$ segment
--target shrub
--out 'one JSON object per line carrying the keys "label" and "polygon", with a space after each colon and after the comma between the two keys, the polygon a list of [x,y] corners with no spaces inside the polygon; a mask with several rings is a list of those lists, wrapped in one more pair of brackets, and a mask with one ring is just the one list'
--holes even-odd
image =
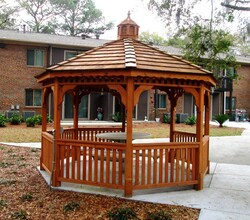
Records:
{"label": "shrub", "polygon": [[33,117],[33,118],[35,122],[35,124],[40,125],[42,124],[42,116],[40,115],[36,115],[34,116]]}
{"label": "shrub", "polygon": [[0,199],[0,209],[6,207],[7,207],[7,202],[4,200]]}
{"label": "shrub", "polygon": [[171,117],[169,116],[171,115],[165,114],[163,116],[163,123],[167,123],[170,124]]}
{"label": "shrub", "polygon": [[80,204],[79,206],[79,203],[75,202],[69,202],[71,203],[67,203],[64,207],[64,211],[68,212],[69,211],[74,211],[79,208]]}
{"label": "shrub", "polygon": [[19,210],[19,211],[14,212],[12,216],[14,219],[27,219],[27,212],[23,210]]}
{"label": "shrub", "polygon": [[145,220],[172,220],[171,214],[170,216],[168,213],[167,213],[163,211],[156,211],[154,212],[149,212],[148,211],[147,216]]}
{"label": "shrub", "polygon": [[12,117],[9,119],[11,120],[9,120],[12,125],[19,125],[20,124],[22,120],[21,116],[17,113],[13,113]]}
{"label": "shrub", "polygon": [[196,124],[196,120],[195,116],[191,116],[189,117],[185,120],[185,124],[188,125],[192,125]]}
{"label": "shrub", "polygon": [[229,116],[225,114],[219,114],[221,115],[216,115],[214,116],[214,120],[218,122],[219,123],[219,127],[223,127],[223,125],[229,118]]}
{"label": "shrub", "polygon": [[33,197],[32,193],[26,193],[28,194],[24,194],[21,196],[21,200],[24,202],[25,201],[32,201]]}
{"label": "shrub", "polygon": [[1,114],[0,115],[0,127],[4,127],[7,125],[5,124],[7,120],[6,117]]}
{"label": "shrub", "polygon": [[122,120],[122,116],[120,112],[115,112],[115,114],[113,114],[112,119],[116,122],[121,122]]}
{"label": "shrub", "polygon": [[47,116],[47,123],[51,123],[52,121],[51,117],[48,115]]}
{"label": "shrub", "polygon": [[137,216],[136,212],[133,209],[129,208],[116,208],[112,209],[112,210],[108,212],[108,215],[109,219],[114,220],[127,220],[132,219],[130,220],[137,219],[138,219]]}
{"label": "shrub", "polygon": [[26,119],[26,123],[27,127],[34,127],[36,122],[34,117],[29,117]]}

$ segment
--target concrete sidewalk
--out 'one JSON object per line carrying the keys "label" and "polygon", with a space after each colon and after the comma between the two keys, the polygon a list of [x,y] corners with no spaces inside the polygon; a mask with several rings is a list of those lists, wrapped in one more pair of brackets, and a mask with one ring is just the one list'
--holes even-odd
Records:
{"label": "concrete sidewalk", "polygon": [[[169,191],[169,189],[158,189],[150,191],[139,191],[130,199],[135,200],[159,203],[179,205],[201,209],[199,220],[250,220],[250,122],[227,122],[224,126],[233,127],[241,127],[246,129],[241,136],[219,137],[211,137],[210,140],[210,174],[205,177],[204,189],[200,191],[189,189],[178,191]],[[100,188],[100,192],[92,187],[87,189],[87,193],[98,193],[122,197],[122,192]],[[85,192],[86,187],[82,188],[81,185],[73,188],[71,184],[64,184],[64,189]],[[17,146],[38,147],[40,147],[41,143],[23,143]],[[49,176],[45,173],[41,172],[47,181],[49,181]],[[17,145],[16,143],[6,143],[4,144]],[[159,141],[167,141],[167,139],[159,139]]]}

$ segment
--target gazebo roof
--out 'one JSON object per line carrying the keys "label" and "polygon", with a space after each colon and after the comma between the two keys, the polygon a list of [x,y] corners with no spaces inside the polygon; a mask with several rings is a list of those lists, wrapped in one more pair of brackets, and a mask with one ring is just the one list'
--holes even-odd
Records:
{"label": "gazebo roof", "polygon": [[208,82],[213,86],[217,83],[212,73],[179,57],[171,55],[147,44],[137,40],[138,36],[138,30],[139,26],[130,18],[130,13],[128,13],[128,17],[118,25],[118,39],[107,43],[102,46],[97,47],[91,50],[53,66],[48,68],[47,71],[37,76],[39,82],[49,78],[60,77],[82,77],[89,74],[92,76],[99,75],[107,76],[120,75],[138,77],[170,78],[174,79],[199,80]]}
{"label": "gazebo roof", "polygon": [[113,41],[79,55],[75,57],[48,68],[47,71],[51,73],[60,71],[61,73],[71,71],[73,77],[74,72],[95,70],[93,71],[98,72],[105,70],[132,70],[141,70],[133,73],[157,77],[157,74],[163,75],[171,75],[171,78],[176,78],[188,79],[188,75],[192,75],[195,79],[197,77],[208,76],[212,78],[209,81],[213,84],[215,81],[212,73],[200,67],[178,57],[169,54],[139,41],[135,39],[126,38]]}

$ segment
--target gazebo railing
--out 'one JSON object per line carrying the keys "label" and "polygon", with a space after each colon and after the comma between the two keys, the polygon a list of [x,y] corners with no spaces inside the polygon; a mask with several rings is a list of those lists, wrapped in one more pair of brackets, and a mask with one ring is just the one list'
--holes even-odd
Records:
{"label": "gazebo railing", "polygon": [[156,143],[148,143],[146,144],[133,144],[133,150],[135,157],[133,161],[134,182],[134,189],[141,189],[161,187],[172,186],[197,184],[198,182],[196,172],[196,161],[198,154],[199,143]]}
{"label": "gazebo railing", "polygon": [[208,136],[204,136],[203,139],[201,153],[200,151],[201,155],[202,161],[200,161],[200,164],[203,175],[206,175],[204,174],[209,173],[209,166],[210,168],[209,162],[210,164],[209,155],[209,136],[207,135]]}
{"label": "gazebo railing", "polygon": [[187,132],[178,131],[174,131],[174,142],[196,142],[196,134]]}
{"label": "gazebo railing", "polygon": [[[106,142],[97,142],[66,140],[57,140],[57,147],[56,156],[58,160],[56,164],[56,174],[57,181],[77,183],[117,189],[124,189],[125,185],[125,170],[128,165],[125,160],[126,144]],[[132,168],[133,176],[133,189],[141,189],[161,187],[187,185],[197,184],[198,182],[196,171],[196,164],[198,153],[199,143],[186,143],[181,144],[177,143],[151,143],[149,144],[133,144],[132,148],[133,152]]]}
{"label": "gazebo railing", "polygon": [[[133,154],[132,165],[133,190],[142,189],[186,185],[198,185],[200,180],[200,175],[205,175],[209,170],[208,150],[209,144],[209,136],[204,136],[202,143],[194,142],[146,143],[136,143],[131,145]],[[126,147],[125,143],[102,142],[102,140],[97,140],[93,137],[91,141],[85,140],[63,139],[56,140],[55,157],[57,160],[55,166],[56,173],[54,174],[56,182],[69,182],[118,189],[124,189],[125,185],[125,170],[128,165],[125,160]],[[53,136],[46,132],[42,132],[42,140],[43,144],[41,158],[41,168],[51,173],[52,167],[53,143]],[[95,136],[94,132],[87,133],[78,132],[78,137],[86,138]],[[71,137],[68,132],[64,137],[67,138]]]}
{"label": "gazebo railing", "polygon": [[[76,129],[72,128],[63,130],[61,137],[63,139],[73,139],[80,140],[93,141],[97,141],[96,135],[100,133],[115,132],[120,132],[122,128],[118,127],[105,128],[103,127],[90,127],[88,128],[80,128]],[[102,141],[104,141],[103,139]]]}
{"label": "gazebo railing", "polygon": [[45,170],[50,173],[52,169],[52,164],[53,146],[53,134],[52,136],[51,132],[42,132],[42,147],[41,151],[40,168]]}
{"label": "gazebo railing", "polygon": [[56,152],[58,160],[56,167],[57,172],[56,176],[58,181],[78,183],[91,185],[98,186],[102,186],[112,188],[123,189],[124,183],[124,160],[125,144],[117,143],[111,143],[93,142],[85,141],[63,140],[57,140],[57,150]]}

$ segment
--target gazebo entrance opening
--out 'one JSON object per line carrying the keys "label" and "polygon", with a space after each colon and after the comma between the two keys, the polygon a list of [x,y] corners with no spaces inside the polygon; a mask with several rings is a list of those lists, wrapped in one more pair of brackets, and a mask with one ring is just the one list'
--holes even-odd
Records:
{"label": "gazebo entrance opening", "polygon": [[[212,73],[179,58],[167,54],[137,40],[138,32],[138,25],[129,17],[118,26],[119,39],[92,50],[52,67],[48,68],[46,72],[37,76],[37,81],[43,84],[42,123],[42,150],[40,164],[40,168],[52,174],[52,185],[56,187],[63,182],[69,182],[124,190],[124,196],[132,196],[134,190],[163,187],[186,185],[192,185],[197,189],[203,189],[203,178],[209,171],[209,135],[210,87],[216,85]],[[133,143],[133,111],[142,93],[153,89],[158,89],[167,93],[170,104],[170,143]],[[79,127],[79,113],[82,97],[96,92],[101,93],[110,93],[120,101],[122,116],[122,127]],[[180,132],[175,130],[175,119],[176,107],[178,100],[185,93],[190,93],[194,98],[197,110],[197,121],[195,133]],[[61,130],[62,105],[65,94],[70,95],[73,103],[73,128]],[[54,136],[47,130],[46,119],[49,96],[53,92],[54,106]],[[126,141],[121,142],[108,139],[98,138],[99,133],[125,132]]]}

